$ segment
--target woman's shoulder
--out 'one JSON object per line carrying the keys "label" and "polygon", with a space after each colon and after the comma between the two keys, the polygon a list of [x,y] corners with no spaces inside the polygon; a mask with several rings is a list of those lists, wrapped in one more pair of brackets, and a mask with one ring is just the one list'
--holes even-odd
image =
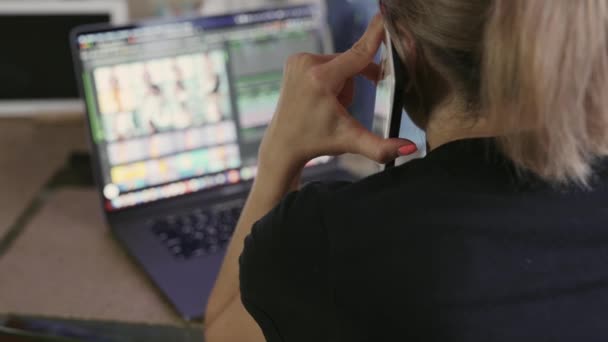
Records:
{"label": "woman's shoulder", "polygon": [[331,192],[347,185],[347,183],[314,183],[304,187],[299,191],[291,193],[274,209],[254,225],[252,232],[245,242],[245,247],[240,259],[240,285],[242,302],[268,335],[279,335],[285,340],[303,340],[303,333],[310,341],[323,340],[332,328],[332,290],[328,283],[328,256],[330,249],[327,232],[322,213],[323,202]]}
{"label": "woman's shoulder", "polygon": [[273,247],[274,252],[289,249],[303,247],[309,247],[306,240],[311,241],[316,240],[324,234],[323,211],[328,205],[329,198],[338,191],[349,187],[353,183],[345,182],[314,182],[306,185],[299,190],[289,194],[272,210],[254,225],[252,233],[246,242],[245,252],[254,252],[260,244],[262,249],[268,249],[264,247]]}
{"label": "woman's shoulder", "polygon": [[[384,171],[354,182],[341,181],[308,183],[298,191],[290,193],[272,210],[255,224],[250,235],[246,241],[241,263],[246,269],[252,261],[258,260],[261,268],[263,260],[278,259],[286,262],[296,257],[314,254],[325,254],[323,242],[327,241],[336,229],[337,222],[346,222],[351,218],[373,216],[386,204],[394,202],[400,195],[402,203],[406,203],[411,199],[420,197],[415,193],[424,191],[424,177],[431,177],[422,170],[427,162],[420,160],[401,167]],[[407,189],[407,194],[402,192]]]}

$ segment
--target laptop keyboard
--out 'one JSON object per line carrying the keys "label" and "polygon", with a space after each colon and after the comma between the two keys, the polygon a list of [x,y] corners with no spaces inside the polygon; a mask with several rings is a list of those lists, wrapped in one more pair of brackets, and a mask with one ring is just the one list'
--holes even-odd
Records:
{"label": "laptop keyboard", "polygon": [[213,255],[224,251],[229,243],[241,213],[243,204],[239,203],[228,206],[225,206],[216,210],[210,210],[198,209],[191,212],[180,215],[171,215],[163,218],[157,219],[149,223],[150,229],[170,251],[177,259],[188,259]]}

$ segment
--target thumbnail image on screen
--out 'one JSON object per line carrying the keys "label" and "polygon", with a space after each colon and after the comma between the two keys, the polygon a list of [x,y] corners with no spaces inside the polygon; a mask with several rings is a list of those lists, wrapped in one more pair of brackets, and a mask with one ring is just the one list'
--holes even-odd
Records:
{"label": "thumbnail image on screen", "polygon": [[221,50],[205,53],[97,68],[94,72],[94,76],[105,139],[108,142],[123,140],[211,123],[216,123],[230,117],[230,101],[225,52]]}

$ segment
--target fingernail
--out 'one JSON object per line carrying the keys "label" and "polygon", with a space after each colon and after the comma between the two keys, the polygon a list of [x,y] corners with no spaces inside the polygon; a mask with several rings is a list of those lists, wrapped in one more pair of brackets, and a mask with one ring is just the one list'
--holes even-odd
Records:
{"label": "fingernail", "polygon": [[398,151],[400,156],[408,156],[417,152],[418,150],[417,146],[414,144],[409,144],[399,148],[399,150]]}

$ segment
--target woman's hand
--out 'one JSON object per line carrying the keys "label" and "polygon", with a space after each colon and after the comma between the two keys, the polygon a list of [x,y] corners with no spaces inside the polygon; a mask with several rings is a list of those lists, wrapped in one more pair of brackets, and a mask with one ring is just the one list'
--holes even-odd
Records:
{"label": "woman's hand", "polygon": [[310,160],[320,156],[353,153],[362,155],[381,163],[392,161],[401,155],[408,155],[416,152],[416,145],[409,141],[398,139],[383,139],[373,134],[355,120],[346,109],[353,102],[354,92],[354,77],[361,75],[374,82],[378,81],[380,69],[373,61],[384,36],[384,28],[381,16],[377,15],[361,40],[345,53],[331,56],[304,54],[292,56],[287,63],[285,71],[281,97],[274,117],[268,129],[260,150],[261,167],[267,164],[277,167],[277,163],[294,171],[306,164]]}

